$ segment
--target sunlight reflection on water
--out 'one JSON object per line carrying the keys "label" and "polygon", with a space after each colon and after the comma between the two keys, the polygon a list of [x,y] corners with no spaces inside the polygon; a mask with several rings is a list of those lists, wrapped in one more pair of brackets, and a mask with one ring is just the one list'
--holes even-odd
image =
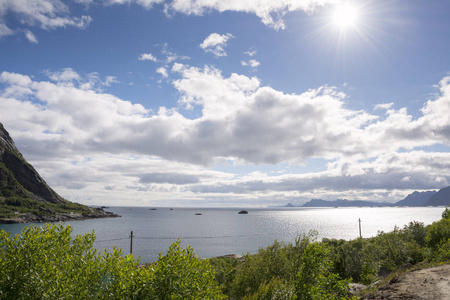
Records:
{"label": "sunlight reflection on water", "polygon": [[[182,247],[192,245],[196,253],[202,257],[210,257],[228,254],[256,253],[260,247],[265,247],[273,243],[275,239],[286,242],[293,242],[298,235],[305,234],[312,230],[316,230],[319,238],[354,239],[359,236],[358,218],[361,218],[362,236],[367,237],[375,236],[378,231],[392,231],[395,226],[402,227],[412,221],[418,221],[429,224],[440,219],[444,207],[433,207],[333,208],[294,208],[248,209],[249,215],[237,215],[238,209],[197,209],[189,208],[169,210],[168,208],[159,208],[155,210],[140,208],[113,207],[109,210],[121,214],[122,218],[87,220],[88,221],[67,222],[74,227],[74,234],[90,233],[95,230],[96,238],[95,248],[111,250],[115,246],[123,249],[125,254],[129,254],[130,232],[134,233],[133,249],[135,254],[141,257],[142,262],[151,262],[156,260],[159,252],[165,252],[172,242],[176,241],[179,236],[182,240]],[[25,224],[0,225],[0,227],[14,234],[18,233]]]}

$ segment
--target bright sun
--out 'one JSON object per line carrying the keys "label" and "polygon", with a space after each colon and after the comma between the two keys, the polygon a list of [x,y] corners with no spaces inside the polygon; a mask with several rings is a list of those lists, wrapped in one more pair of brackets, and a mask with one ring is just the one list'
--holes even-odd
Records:
{"label": "bright sun", "polygon": [[356,7],[351,5],[351,4],[346,3],[348,4],[343,4],[337,7],[335,11],[332,15],[332,20],[333,24],[343,30],[356,26],[358,22],[358,11]]}

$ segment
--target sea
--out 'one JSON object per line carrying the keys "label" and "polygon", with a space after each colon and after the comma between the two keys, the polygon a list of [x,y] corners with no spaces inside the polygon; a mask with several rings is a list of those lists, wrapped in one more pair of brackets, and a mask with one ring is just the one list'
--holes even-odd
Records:
{"label": "sea", "polygon": [[[242,209],[234,208],[187,208],[111,207],[104,210],[120,214],[121,218],[111,218],[64,222],[73,227],[73,235],[95,232],[96,238],[93,246],[101,251],[112,251],[114,247],[122,249],[124,254],[132,253],[139,258],[141,263],[150,263],[156,261],[161,253],[166,253],[170,245],[180,239],[182,247],[191,246],[196,254],[202,258],[208,258],[231,254],[257,253],[260,248],[269,246],[276,240],[287,243],[293,243],[296,237],[313,231],[317,232],[317,239],[328,238],[351,240],[361,236],[365,238],[375,236],[381,231],[388,232],[393,230],[396,226],[401,228],[413,220],[427,225],[439,220],[445,207],[388,207],[314,208],[247,208],[248,214],[237,214]],[[0,230],[3,229],[12,235],[19,234],[23,228],[32,224],[0,224]]]}

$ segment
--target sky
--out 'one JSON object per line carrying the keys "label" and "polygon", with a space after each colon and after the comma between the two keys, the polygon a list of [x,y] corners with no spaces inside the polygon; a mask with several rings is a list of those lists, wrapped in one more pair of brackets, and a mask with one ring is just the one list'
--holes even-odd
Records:
{"label": "sky", "polygon": [[438,0],[162,0],[0,0],[0,120],[22,153],[53,189],[68,200],[89,205],[188,207],[261,207],[303,203],[315,198],[330,200],[340,199],[396,202],[414,191],[437,190],[450,185],[450,1]]}

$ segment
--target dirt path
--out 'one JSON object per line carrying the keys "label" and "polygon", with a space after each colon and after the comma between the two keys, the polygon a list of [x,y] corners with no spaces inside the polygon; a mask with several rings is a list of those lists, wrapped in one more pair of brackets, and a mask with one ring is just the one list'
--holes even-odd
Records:
{"label": "dirt path", "polygon": [[412,271],[391,280],[390,283],[383,287],[381,287],[375,296],[367,298],[365,299],[415,299],[420,300],[425,299],[442,300],[446,300],[450,299],[450,264]]}

